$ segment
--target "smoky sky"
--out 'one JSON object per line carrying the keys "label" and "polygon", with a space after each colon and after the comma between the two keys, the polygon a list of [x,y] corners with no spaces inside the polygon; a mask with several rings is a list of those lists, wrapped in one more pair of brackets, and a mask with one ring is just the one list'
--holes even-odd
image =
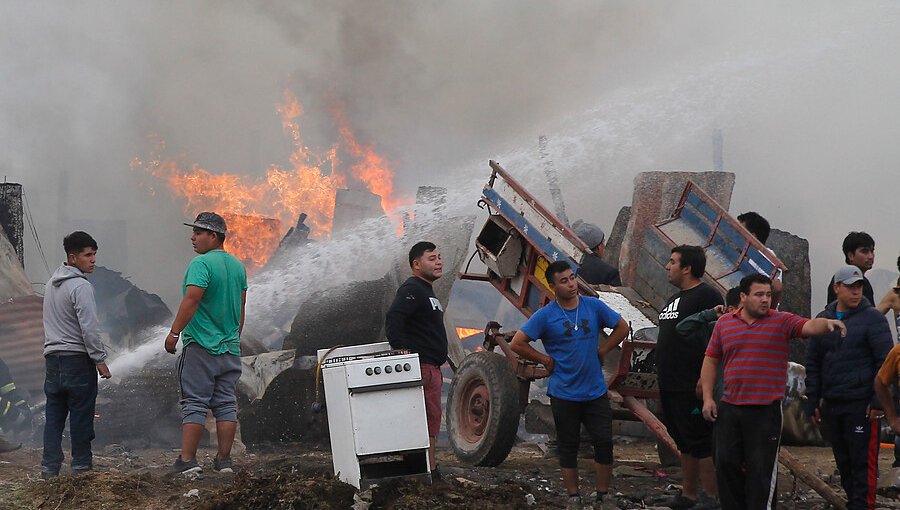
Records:
{"label": "smoky sky", "polygon": [[[536,137],[545,134],[571,218],[586,218],[610,229],[619,207],[630,203],[632,176],[649,170],[711,170],[713,130],[723,132],[725,169],[738,175],[731,211],[757,210],[775,226],[810,240],[815,308],[822,305],[824,284],[840,260],[839,243],[848,230],[868,230],[877,241],[876,268],[893,269],[899,247],[892,213],[900,152],[900,72],[896,63],[900,40],[900,8],[890,2],[691,2],[503,1],[488,2],[346,1],[324,2],[52,2],[0,2],[0,169],[9,180],[22,183],[51,268],[61,260],[60,237],[74,228],[94,229],[101,245],[98,263],[123,272],[141,287],[176,303],[182,271],[191,255],[183,203],[128,166],[130,159],[147,155],[155,139],[165,139],[167,153],[216,171],[261,176],[269,164],[286,164],[291,148],[275,110],[286,87],[305,105],[300,129],[308,146],[326,148],[337,140],[330,108],[339,101],[362,142],[373,144],[394,166],[398,193],[411,197],[419,185],[446,185],[471,207],[488,173],[487,159],[497,159],[543,197],[547,197]],[[48,278],[32,241],[26,242],[28,273],[33,282]]]}

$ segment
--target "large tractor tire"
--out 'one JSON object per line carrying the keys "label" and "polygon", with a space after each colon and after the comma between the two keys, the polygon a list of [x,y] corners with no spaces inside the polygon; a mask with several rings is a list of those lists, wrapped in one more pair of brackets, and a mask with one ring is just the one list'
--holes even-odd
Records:
{"label": "large tractor tire", "polygon": [[475,352],[465,357],[455,374],[449,390],[446,424],[451,446],[457,457],[464,462],[476,466],[496,466],[503,462],[509,453],[516,437],[519,421],[519,382],[507,360],[503,355],[491,352]]}

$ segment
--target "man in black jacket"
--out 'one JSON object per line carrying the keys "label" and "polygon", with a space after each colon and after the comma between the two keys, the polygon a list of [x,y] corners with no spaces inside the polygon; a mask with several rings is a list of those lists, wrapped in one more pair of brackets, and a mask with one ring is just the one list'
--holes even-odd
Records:
{"label": "man in black jacket", "polygon": [[806,413],[816,426],[824,418],[829,428],[834,456],[848,500],[848,509],[874,508],[879,444],[879,431],[878,420],[883,414],[880,403],[874,393],[872,382],[893,344],[887,321],[863,295],[863,274],[859,267],[848,265],[838,269],[833,278],[836,300],[828,305],[817,317],[842,320],[847,328],[846,336],[842,338],[839,332],[810,337],[808,347],[806,369]]}
{"label": "man in black jacket", "polygon": [[448,342],[443,320],[443,309],[432,288],[432,283],[442,276],[442,264],[440,252],[433,243],[423,241],[415,244],[409,252],[409,262],[413,275],[400,286],[393,302],[386,315],[386,337],[394,349],[406,349],[419,355],[425,402],[428,431],[430,437],[429,460],[432,472],[436,469],[435,454],[436,438],[439,432],[442,412],[441,403],[442,374],[440,368],[448,359]]}
{"label": "man in black jacket", "polygon": [[[873,288],[867,278],[864,276],[867,271],[871,270],[874,264],[875,252],[875,243],[873,238],[866,232],[854,232],[849,232],[842,243],[842,251],[845,256],[845,264],[856,266],[860,270],[863,275],[862,286],[862,294],[871,304],[875,305],[874,294]],[[836,299],[834,288],[834,280],[829,285],[827,291],[827,303],[830,303]]]}
{"label": "man in black jacket", "polygon": [[618,269],[602,260],[605,249],[605,234],[601,228],[591,223],[587,223],[582,220],[577,220],[572,225],[573,231],[587,244],[591,251],[584,259],[577,271],[577,276],[581,277],[584,281],[592,285],[604,284],[614,286],[622,286]]}

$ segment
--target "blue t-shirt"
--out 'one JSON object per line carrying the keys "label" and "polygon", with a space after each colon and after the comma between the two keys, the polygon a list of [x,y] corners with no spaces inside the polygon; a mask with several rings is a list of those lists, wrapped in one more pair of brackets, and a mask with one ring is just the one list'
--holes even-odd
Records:
{"label": "blue t-shirt", "polygon": [[571,310],[565,310],[554,300],[533,314],[520,330],[533,340],[540,338],[548,355],[554,359],[555,365],[549,380],[548,395],[555,398],[573,401],[590,401],[602,396],[608,391],[598,353],[599,336],[603,328],[614,328],[621,316],[600,300],[592,297],[579,296],[578,308]]}

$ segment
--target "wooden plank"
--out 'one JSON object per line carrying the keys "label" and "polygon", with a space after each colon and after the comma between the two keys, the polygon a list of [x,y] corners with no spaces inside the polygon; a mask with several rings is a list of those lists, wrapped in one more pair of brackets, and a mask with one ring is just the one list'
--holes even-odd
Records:
{"label": "wooden plank", "polygon": [[805,484],[814,490],[830,504],[839,510],[846,510],[847,506],[843,499],[829,486],[826,483],[804,467],[802,463],[785,448],[783,446],[780,450],[778,459],[780,463]]}

